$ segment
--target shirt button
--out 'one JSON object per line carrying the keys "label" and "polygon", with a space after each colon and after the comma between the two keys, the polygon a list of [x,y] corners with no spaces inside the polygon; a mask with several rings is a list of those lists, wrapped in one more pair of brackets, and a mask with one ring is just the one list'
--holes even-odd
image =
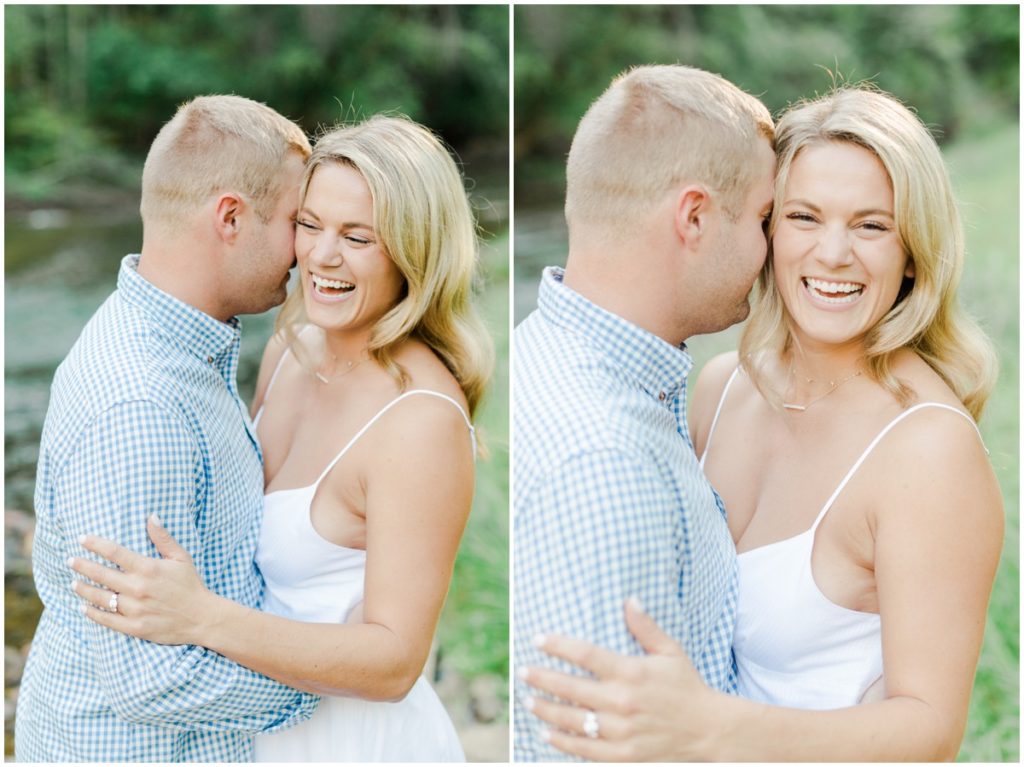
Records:
{"label": "shirt button", "polygon": [[212,356],[208,356],[207,358],[207,362],[211,364],[213,364],[214,360],[214,357]]}
{"label": "shirt button", "polygon": [[667,397],[667,393],[665,391],[661,391],[658,396],[659,400],[660,401],[664,402],[665,401]]}

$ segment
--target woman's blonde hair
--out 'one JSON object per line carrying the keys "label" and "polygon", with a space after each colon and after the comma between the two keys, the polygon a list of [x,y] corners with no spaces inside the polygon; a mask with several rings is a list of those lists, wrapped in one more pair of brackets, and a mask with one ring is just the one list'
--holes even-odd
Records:
{"label": "woman's blonde hair", "polygon": [[[886,170],[893,188],[896,226],[904,250],[914,265],[914,277],[905,279],[895,304],[867,334],[865,341],[868,372],[906,407],[915,395],[910,387],[891,373],[893,354],[904,347],[914,350],[943,378],[975,419],[979,418],[996,379],[997,361],[991,342],[960,306],[956,293],[964,263],[964,235],[948,172],[936,142],[921,121],[896,98],[867,84],[839,86],[827,95],[791,106],[778,122],[776,134],[777,169],[774,211],[780,212],[790,167],[803,148],[825,142],[847,142],[863,147],[878,157]],[[790,317],[777,290],[770,253],[757,284],[755,302],[740,341],[740,357],[751,379],[771,402],[781,402],[781,394],[768,386],[764,363],[773,356],[789,352],[794,342]],[[773,235],[777,216],[772,219],[768,237]]]}
{"label": "woman's blonde hair", "polygon": [[[319,138],[307,163],[301,189],[300,209],[304,203],[310,180],[320,164],[335,163],[350,166],[360,173],[370,189],[373,202],[375,232],[406,283],[401,299],[372,328],[369,354],[405,388],[409,382],[407,372],[393,360],[395,348],[410,337],[423,341],[437,354],[461,385],[472,416],[484,392],[493,364],[493,345],[472,301],[478,258],[478,244],[475,223],[460,172],[442,142],[426,128],[402,116],[377,115],[357,124],[336,127]],[[283,306],[275,324],[298,359],[309,367],[310,356],[296,333],[306,322],[302,281]]]}

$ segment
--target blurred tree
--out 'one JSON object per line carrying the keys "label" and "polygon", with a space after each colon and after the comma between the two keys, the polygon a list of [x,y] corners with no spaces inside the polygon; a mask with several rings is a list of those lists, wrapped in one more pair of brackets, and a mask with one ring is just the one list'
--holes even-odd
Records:
{"label": "blurred tree", "polygon": [[434,129],[460,151],[482,145],[503,153],[508,140],[508,8],[501,6],[23,6],[5,6],[6,120],[8,182],[12,173],[48,181],[51,187],[71,178],[116,181],[117,159],[123,155],[142,157],[156,132],[182,101],[204,93],[236,93],[265,102],[310,130],[381,111],[402,112]]}
{"label": "blurred tree", "polygon": [[543,177],[542,165],[561,165],[579,118],[615,75],[631,66],[652,63],[684,63],[717,72],[762,99],[775,113],[798,99],[826,91],[835,79],[854,81],[870,79],[917,109],[923,120],[937,128],[940,141],[965,132],[983,131],[992,123],[1014,118],[1018,110],[1019,7],[1011,5],[995,6],[842,5],[834,6],[681,5],[641,6],[516,6],[515,11],[515,152],[529,176],[516,189],[529,190],[531,166]]}

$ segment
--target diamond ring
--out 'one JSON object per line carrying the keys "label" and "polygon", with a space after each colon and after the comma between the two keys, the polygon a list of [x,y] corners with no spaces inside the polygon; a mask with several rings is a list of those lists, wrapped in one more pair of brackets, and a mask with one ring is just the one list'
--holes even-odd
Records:
{"label": "diamond ring", "polygon": [[117,592],[113,592],[110,597],[108,604],[108,612],[118,613],[118,601],[119,595]]}
{"label": "diamond ring", "polygon": [[593,739],[600,737],[600,727],[597,715],[594,711],[587,711],[584,716],[583,723],[583,731],[586,736]]}

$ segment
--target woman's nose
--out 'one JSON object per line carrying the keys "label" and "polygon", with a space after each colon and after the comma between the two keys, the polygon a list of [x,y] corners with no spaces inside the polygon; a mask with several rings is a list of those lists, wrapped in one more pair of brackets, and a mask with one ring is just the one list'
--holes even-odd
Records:
{"label": "woman's nose", "polygon": [[321,232],[310,252],[310,260],[317,264],[327,266],[337,266],[341,264],[343,260],[338,243],[338,239],[326,233]]}
{"label": "woman's nose", "polygon": [[822,231],[816,254],[818,259],[825,265],[832,268],[840,267],[850,264],[853,258],[852,253],[853,242],[849,230],[844,226],[837,226],[833,227],[827,227]]}

